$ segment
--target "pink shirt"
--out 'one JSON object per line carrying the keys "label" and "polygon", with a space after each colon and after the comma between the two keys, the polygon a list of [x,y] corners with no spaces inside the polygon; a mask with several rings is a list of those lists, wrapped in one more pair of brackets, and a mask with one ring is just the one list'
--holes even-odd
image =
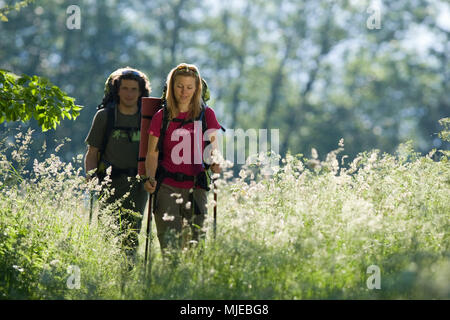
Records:
{"label": "pink shirt", "polygon": [[[170,121],[163,142],[163,159],[160,164],[169,172],[180,172],[188,175],[195,176],[203,170],[202,159],[204,144],[205,143],[202,132],[202,121],[191,122],[183,125],[181,122]],[[163,111],[161,108],[153,117],[148,132],[148,134],[159,138],[162,123]],[[204,114],[208,130],[216,130],[221,128],[212,109],[207,107]],[[193,181],[187,181],[179,182],[169,178],[164,178],[163,183],[174,187],[190,189],[194,186]],[[186,112],[180,112],[176,119],[185,119],[188,113]]]}

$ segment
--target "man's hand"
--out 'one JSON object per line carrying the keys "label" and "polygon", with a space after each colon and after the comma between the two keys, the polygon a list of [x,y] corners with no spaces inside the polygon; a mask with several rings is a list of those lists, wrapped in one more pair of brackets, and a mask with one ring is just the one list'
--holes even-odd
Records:
{"label": "man's hand", "polygon": [[97,169],[99,150],[98,148],[92,146],[88,146],[88,148],[87,152],[85,156],[84,165],[87,180],[89,180],[93,177],[97,170]]}
{"label": "man's hand", "polygon": [[97,174],[87,174],[85,178],[85,181],[88,183],[97,176],[95,175]]}
{"label": "man's hand", "polygon": [[97,169],[95,168],[96,169],[89,170],[86,175],[85,180],[88,183],[93,179],[97,177]]}

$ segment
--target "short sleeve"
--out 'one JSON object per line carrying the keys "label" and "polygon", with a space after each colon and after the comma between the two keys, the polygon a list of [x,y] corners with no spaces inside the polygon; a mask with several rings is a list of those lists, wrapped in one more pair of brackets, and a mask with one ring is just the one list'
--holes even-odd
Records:
{"label": "short sleeve", "polygon": [[101,148],[106,128],[107,116],[107,114],[106,109],[101,109],[94,116],[90,130],[85,140],[86,144],[97,148]]}
{"label": "short sleeve", "polygon": [[217,120],[214,110],[212,108],[208,107],[207,109],[206,107],[205,113],[207,128],[210,129],[221,129],[221,126]]}
{"label": "short sleeve", "polygon": [[152,118],[147,134],[160,138],[160,131],[162,123],[163,111],[163,109],[160,109],[159,111],[155,113],[155,114]]}

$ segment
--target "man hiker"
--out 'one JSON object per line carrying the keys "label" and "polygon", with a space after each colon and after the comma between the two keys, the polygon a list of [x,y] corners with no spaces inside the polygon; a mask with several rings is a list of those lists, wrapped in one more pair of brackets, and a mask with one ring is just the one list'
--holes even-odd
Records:
{"label": "man hiker", "polygon": [[85,169],[88,179],[95,177],[101,182],[107,175],[108,170],[111,166],[110,181],[102,187],[102,194],[106,197],[103,207],[113,204],[118,200],[120,204],[114,213],[120,234],[124,236],[122,245],[123,245],[129,267],[135,263],[139,234],[143,216],[148,198],[148,194],[144,187],[144,183],[137,178],[137,171],[139,151],[141,114],[140,110],[141,98],[149,96],[151,91],[150,83],[146,75],[138,70],[128,67],[115,70],[107,80],[105,86],[105,95],[93,120],[91,128],[85,141],[88,147],[85,157]]}

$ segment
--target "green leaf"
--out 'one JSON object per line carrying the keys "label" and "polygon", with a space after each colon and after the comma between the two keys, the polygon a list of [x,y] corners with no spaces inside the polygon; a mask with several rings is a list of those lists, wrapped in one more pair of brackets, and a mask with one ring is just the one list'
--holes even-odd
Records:
{"label": "green leaf", "polygon": [[27,121],[33,118],[37,120],[43,131],[55,128],[59,125],[61,120],[67,118],[73,120],[79,116],[80,107],[74,104],[75,99],[68,96],[58,87],[54,85],[47,79],[35,75],[31,77],[26,75],[19,77],[4,70],[0,70],[0,87],[3,87],[0,114],[2,121]]}

